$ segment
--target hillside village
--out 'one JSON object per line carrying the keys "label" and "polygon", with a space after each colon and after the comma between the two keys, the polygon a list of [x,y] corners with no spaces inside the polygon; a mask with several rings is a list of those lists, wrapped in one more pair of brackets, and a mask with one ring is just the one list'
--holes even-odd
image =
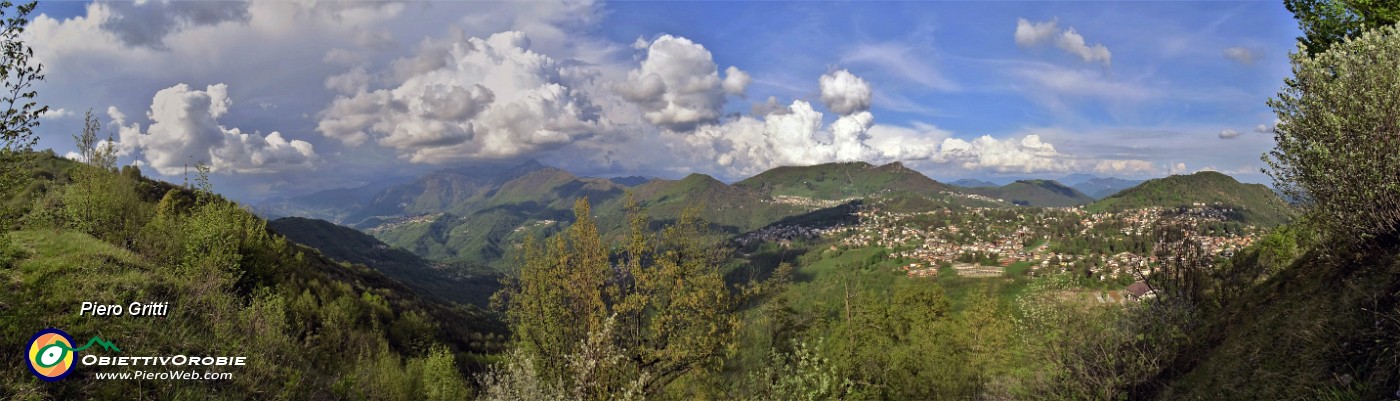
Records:
{"label": "hillside village", "polygon": [[832,248],[880,247],[889,250],[888,258],[901,261],[901,269],[911,277],[934,277],[946,266],[961,275],[980,277],[1000,275],[1006,267],[1019,262],[1032,262],[1030,274],[1077,271],[1094,280],[1129,283],[1149,273],[1158,260],[1153,254],[1152,229],[1171,224],[1185,228],[1189,239],[1198,243],[1207,254],[1227,257],[1254,242],[1261,230],[1257,227],[1230,222],[1231,208],[1198,203],[1190,207],[1176,208],[1153,207],[1119,212],[1090,212],[1081,207],[1004,209],[992,208],[940,209],[918,212],[894,212],[870,205],[859,205],[854,213],[858,222],[821,227],[791,224],[766,227],[735,239],[740,246],[766,242],[789,246],[795,241],[829,239],[833,241]]}

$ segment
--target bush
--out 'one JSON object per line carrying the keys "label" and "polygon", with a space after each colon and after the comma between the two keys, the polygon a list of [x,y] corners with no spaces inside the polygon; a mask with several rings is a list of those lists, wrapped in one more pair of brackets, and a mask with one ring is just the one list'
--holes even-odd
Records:
{"label": "bush", "polygon": [[1278,187],[1287,194],[1311,204],[1317,221],[1330,237],[1363,241],[1394,240],[1400,227],[1400,89],[1400,37],[1400,29],[1393,26],[1370,31],[1331,47],[1328,51],[1309,57],[1306,46],[1291,56],[1294,76],[1276,98],[1269,101],[1280,122],[1275,130],[1276,148],[1263,157],[1273,171],[1268,171]]}

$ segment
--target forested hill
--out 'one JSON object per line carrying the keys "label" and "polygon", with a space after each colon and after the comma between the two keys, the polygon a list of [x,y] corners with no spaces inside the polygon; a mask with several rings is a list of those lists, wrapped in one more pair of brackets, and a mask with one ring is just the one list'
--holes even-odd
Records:
{"label": "forested hill", "polygon": [[1261,184],[1244,184],[1222,173],[1205,171],[1187,175],[1174,175],[1169,177],[1149,180],[1139,185],[1098,201],[1087,207],[1092,211],[1114,211],[1150,207],[1187,207],[1199,204],[1224,207],[1239,210],[1244,221],[1249,223],[1269,226],[1281,224],[1290,220],[1297,213],[1273,191]]}
{"label": "forested hill", "polygon": [[[503,324],[479,309],[427,299],[381,273],[359,264],[338,263],[268,230],[265,221],[210,192],[206,179],[196,179],[196,190],[144,178],[138,169],[80,164],[43,152],[21,154],[5,161],[6,182],[22,182],[5,192],[4,232],[0,236],[0,282],[11,283],[0,294],[0,360],[20,361],[27,339],[44,327],[58,327],[77,337],[102,336],[127,354],[141,356],[176,355],[244,356],[249,361],[224,382],[170,381],[155,385],[139,380],[97,380],[93,374],[102,367],[74,366],[78,373],[56,383],[39,382],[23,368],[0,370],[0,395],[28,394],[36,398],[115,399],[229,399],[272,398],[302,399],[429,398],[426,388],[447,389],[433,398],[462,399],[469,385],[461,369],[481,369],[481,355],[501,350],[506,340]],[[125,305],[134,302],[169,302],[168,314],[160,317],[94,317],[75,313],[82,302]]]}
{"label": "forested hill", "polygon": [[865,162],[831,163],[811,166],[777,167],[736,183],[737,187],[751,189],[768,196],[793,196],[816,199],[832,200],[859,197],[866,197],[898,190],[924,195],[932,195],[952,190],[949,186],[934,180],[897,162],[879,166],[875,166]]}
{"label": "forested hill", "polygon": [[331,258],[342,261],[366,265],[421,292],[445,300],[471,304],[481,308],[486,308],[490,298],[500,287],[500,276],[491,270],[474,269],[469,265],[457,265],[431,262],[400,248],[390,246],[363,232],[322,220],[296,217],[288,217],[270,221],[267,227],[292,241],[311,247]]}
{"label": "forested hill", "polygon": [[988,188],[969,188],[964,191],[1002,200],[1010,203],[1023,206],[1052,207],[1064,207],[1082,205],[1093,201],[1093,199],[1077,190],[1052,180],[1020,180],[1004,186]]}

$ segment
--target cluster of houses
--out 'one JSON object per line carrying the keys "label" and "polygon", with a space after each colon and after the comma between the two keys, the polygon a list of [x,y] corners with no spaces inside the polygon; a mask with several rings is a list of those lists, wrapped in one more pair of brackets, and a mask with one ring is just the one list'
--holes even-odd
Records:
{"label": "cluster of houses", "polygon": [[[1045,240],[1052,237],[1052,227],[1063,227],[1068,220],[1080,235],[1114,235],[1137,236],[1150,235],[1153,228],[1165,222],[1190,226],[1224,220],[1230,211],[1208,205],[1199,205],[1180,213],[1161,208],[1138,209],[1119,212],[1089,213],[1082,208],[1030,209],[1008,213],[1006,209],[970,208],[957,212],[944,208],[921,212],[903,213],[884,211],[877,207],[861,206],[855,211],[857,223],[820,228],[794,225],[768,227],[748,234],[736,240],[741,245],[763,242],[787,243],[800,239],[837,238],[838,245],[850,247],[881,247],[890,249],[889,258],[908,261],[900,269],[910,277],[934,277],[945,266],[950,266],[961,276],[983,277],[1001,275],[1005,267],[1017,262],[1031,261],[1030,274],[1035,275],[1047,272],[1066,272],[1078,266],[1100,280],[1146,277],[1157,262],[1155,256],[1123,252],[1112,254],[1091,253],[1082,255],[1052,251]],[[1192,230],[1187,237],[1200,243],[1206,252],[1225,256],[1252,243],[1256,237],[1255,233],[1207,235]],[[1109,296],[1115,300],[1133,300],[1151,296],[1145,285],[1139,284]],[[976,262],[966,263],[967,255],[995,255],[996,266],[983,266]],[[782,202],[820,202],[794,197]]]}
{"label": "cluster of houses", "polygon": [[861,198],[849,197],[844,199],[832,200],[815,199],[806,197],[783,195],[772,196],[771,203],[784,204],[815,209],[835,207]]}
{"label": "cluster of houses", "polygon": [[445,213],[433,213],[426,214],[396,217],[386,221],[374,227],[367,230],[368,233],[373,234],[384,231],[391,231],[399,227],[410,224],[431,223],[442,217]]}

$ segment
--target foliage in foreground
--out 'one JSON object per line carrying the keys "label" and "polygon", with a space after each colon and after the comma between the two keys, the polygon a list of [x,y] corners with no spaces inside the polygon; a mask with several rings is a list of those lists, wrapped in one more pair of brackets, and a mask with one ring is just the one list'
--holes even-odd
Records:
{"label": "foliage in foreground", "polygon": [[1265,157],[1276,186],[1294,198],[1307,200],[1315,219],[1329,238],[1345,241],[1395,241],[1400,232],[1400,89],[1400,50],[1400,28],[1389,26],[1346,39],[1325,52],[1310,56],[1304,50],[1291,55],[1294,76],[1276,98],[1268,101],[1281,122],[1275,129],[1276,148]]}
{"label": "foliage in foreground", "polygon": [[[190,191],[142,178],[134,167],[121,173],[104,166],[71,163],[47,153],[17,153],[5,169],[20,172],[26,184],[4,196],[10,218],[0,235],[8,243],[0,244],[0,306],[8,317],[0,322],[0,359],[21,360],[22,342],[40,328],[56,326],[76,335],[101,335],[132,354],[246,356],[250,364],[230,371],[234,379],[220,382],[172,381],[152,385],[141,381],[95,380],[93,373],[113,368],[79,366],[77,373],[57,383],[42,383],[22,369],[7,369],[0,377],[0,398],[29,399],[64,398],[275,398],[463,399],[471,391],[462,373],[470,352],[487,352],[490,333],[467,333],[465,329],[480,325],[468,311],[423,301],[406,288],[362,266],[339,265],[270,233],[261,219],[205,190]],[[134,301],[168,301],[171,305],[168,317],[78,317],[73,308],[85,301],[125,304]]]}

